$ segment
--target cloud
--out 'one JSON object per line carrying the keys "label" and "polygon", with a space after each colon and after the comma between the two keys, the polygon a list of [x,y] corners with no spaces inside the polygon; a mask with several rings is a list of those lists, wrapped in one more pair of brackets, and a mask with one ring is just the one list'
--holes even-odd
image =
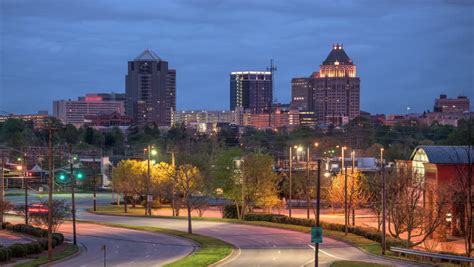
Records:
{"label": "cloud", "polygon": [[469,67],[474,58],[473,6],[471,1],[449,1],[333,0],[313,1],[269,0],[234,0],[126,1],[102,0],[65,1],[3,0],[1,4],[0,34],[2,41],[0,49],[0,109],[22,113],[49,108],[53,99],[74,98],[87,92],[106,91],[124,91],[124,79],[127,61],[132,59],[145,48],[151,48],[177,69],[178,97],[178,109],[200,108],[221,109],[229,108],[229,71],[249,69],[264,69],[273,57],[278,67],[275,86],[276,96],[279,101],[286,102],[290,99],[290,78],[306,76],[317,69],[330,51],[332,43],[343,42],[347,52],[357,65],[362,82],[362,108],[367,111],[388,113],[403,112],[406,102],[416,111],[430,109],[434,99],[441,91],[455,96],[463,92],[473,98],[473,69]]}

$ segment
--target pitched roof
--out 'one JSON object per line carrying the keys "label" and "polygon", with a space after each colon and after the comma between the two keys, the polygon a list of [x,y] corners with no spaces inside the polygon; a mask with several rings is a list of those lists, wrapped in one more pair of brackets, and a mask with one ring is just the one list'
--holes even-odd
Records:
{"label": "pitched roof", "polygon": [[147,49],[145,50],[135,58],[135,61],[159,61],[161,60],[159,56],[154,52],[151,50]]}
{"label": "pitched roof", "polygon": [[332,49],[327,58],[323,61],[323,65],[334,65],[335,62],[338,62],[338,64],[345,65],[353,65],[352,61],[345,52],[342,44],[334,44]]}
{"label": "pitched roof", "polygon": [[464,146],[427,146],[423,145],[415,148],[414,152],[412,153],[411,157],[412,161],[414,157],[418,150],[422,149],[425,153],[428,158],[429,163],[440,164],[466,164],[474,162],[474,147]]}

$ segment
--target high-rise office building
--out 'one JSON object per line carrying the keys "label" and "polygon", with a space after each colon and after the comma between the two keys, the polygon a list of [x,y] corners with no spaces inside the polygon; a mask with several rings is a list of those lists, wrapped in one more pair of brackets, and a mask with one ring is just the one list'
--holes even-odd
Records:
{"label": "high-rise office building", "polygon": [[272,72],[268,71],[242,71],[238,72],[231,72],[230,77],[230,110],[234,110],[237,108],[241,108],[249,111],[253,113],[264,113],[271,112],[271,109],[273,97],[273,93]]}
{"label": "high-rise office building", "polygon": [[357,75],[356,70],[356,66],[344,51],[342,44],[334,44],[330,53],[320,66],[320,70],[314,73],[309,77],[292,79],[292,106],[302,111],[314,111],[317,120],[322,123],[330,123],[337,124],[354,118],[360,114],[360,79]]}
{"label": "high-rise office building", "polygon": [[86,115],[92,115],[109,114],[115,112],[123,115],[125,110],[123,100],[114,100],[117,98],[109,96],[111,94],[87,94],[86,96],[80,97],[76,100],[61,100],[53,101],[53,116],[59,119],[65,124],[69,123],[77,126],[81,126],[84,124]]}
{"label": "high-rise office building", "polygon": [[168,62],[163,60],[150,50],[145,50],[132,61],[128,61],[128,73],[126,76],[126,113],[129,117],[133,118],[134,122],[140,125],[154,123],[158,126],[171,126],[173,120],[172,115],[176,108],[176,70],[168,68]]}

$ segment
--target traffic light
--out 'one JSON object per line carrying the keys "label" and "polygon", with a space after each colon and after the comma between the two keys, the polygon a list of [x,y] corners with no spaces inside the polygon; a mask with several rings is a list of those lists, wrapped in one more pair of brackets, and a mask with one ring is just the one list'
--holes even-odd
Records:
{"label": "traffic light", "polygon": [[63,173],[62,172],[59,176],[59,180],[62,182],[64,182],[66,179],[66,175]]}
{"label": "traffic light", "polygon": [[79,171],[76,175],[77,180],[78,179],[80,179],[84,178],[84,174],[80,172]]}

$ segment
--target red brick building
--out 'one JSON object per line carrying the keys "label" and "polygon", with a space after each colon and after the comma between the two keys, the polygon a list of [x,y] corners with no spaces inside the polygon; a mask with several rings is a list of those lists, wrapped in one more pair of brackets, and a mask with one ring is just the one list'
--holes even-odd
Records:
{"label": "red brick building", "polygon": [[473,147],[465,146],[419,146],[415,148],[410,160],[397,162],[398,167],[410,168],[416,176],[424,182],[425,189],[422,204],[428,207],[432,207],[437,200],[439,191],[449,194],[448,212],[446,214],[446,221],[450,235],[459,235],[461,230],[464,226],[464,216],[465,212],[462,204],[465,199],[462,195],[468,192],[469,176],[471,180],[471,192],[474,192],[474,160],[474,151]]}

